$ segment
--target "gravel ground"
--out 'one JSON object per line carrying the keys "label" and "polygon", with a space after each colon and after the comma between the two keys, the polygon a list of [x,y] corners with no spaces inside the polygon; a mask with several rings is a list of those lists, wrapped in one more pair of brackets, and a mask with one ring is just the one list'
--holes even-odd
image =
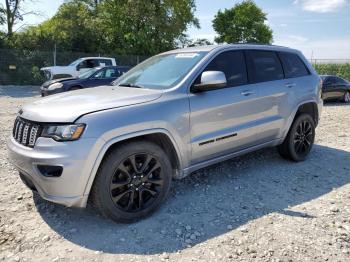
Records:
{"label": "gravel ground", "polygon": [[194,173],[183,180],[174,182],[171,195],[163,207],[150,218],[131,225],[117,224],[101,217],[91,208],[82,210],[67,208],[46,202],[25,187],[8,161],[5,143],[7,137],[11,132],[13,121],[20,105],[38,99],[37,87],[25,87],[7,86],[0,89],[0,261],[170,261],[350,261],[350,113],[350,105],[338,104],[325,105],[320,125],[317,129],[316,144],[308,160],[302,163],[292,163],[281,159],[274,149],[267,149],[221,163]]}

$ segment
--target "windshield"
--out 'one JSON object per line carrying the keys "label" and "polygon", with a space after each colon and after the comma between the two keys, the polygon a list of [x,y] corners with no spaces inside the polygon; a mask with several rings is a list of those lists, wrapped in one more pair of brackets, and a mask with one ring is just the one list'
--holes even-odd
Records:
{"label": "windshield", "polygon": [[81,58],[78,59],[69,64],[69,66],[73,66],[77,65],[82,61],[84,60]]}
{"label": "windshield", "polygon": [[167,89],[172,87],[181,81],[186,74],[208,53],[206,52],[192,52],[190,53],[178,53],[155,56],[138,65],[126,73],[114,83],[114,85],[145,88],[154,89]]}
{"label": "windshield", "polygon": [[83,73],[78,76],[79,79],[86,79],[93,75],[93,74],[100,69],[97,68],[93,68]]}

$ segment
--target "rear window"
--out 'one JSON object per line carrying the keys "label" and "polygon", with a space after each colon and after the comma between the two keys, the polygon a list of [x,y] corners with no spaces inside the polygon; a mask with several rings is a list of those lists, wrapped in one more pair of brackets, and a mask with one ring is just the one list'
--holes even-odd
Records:
{"label": "rear window", "polygon": [[338,77],[336,79],[336,83],[342,85],[343,85],[346,84],[344,85],[348,84],[348,82],[342,78]]}
{"label": "rear window", "polygon": [[99,65],[102,66],[111,66],[112,65],[112,61],[108,59],[99,59]]}
{"label": "rear window", "polygon": [[249,50],[246,54],[247,54],[247,59],[248,71],[250,82],[254,83],[270,81],[283,79],[284,77],[282,66],[278,57],[276,53],[272,51]]}
{"label": "rear window", "polygon": [[305,76],[310,74],[304,63],[297,54],[288,53],[284,52],[280,52],[282,53],[279,53],[284,70],[286,79],[287,78],[292,78]]}

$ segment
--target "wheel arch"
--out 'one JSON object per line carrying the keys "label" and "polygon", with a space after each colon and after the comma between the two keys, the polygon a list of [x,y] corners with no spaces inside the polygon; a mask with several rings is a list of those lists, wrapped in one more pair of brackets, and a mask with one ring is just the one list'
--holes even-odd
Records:
{"label": "wheel arch", "polygon": [[318,125],[319,117],[319,111],[318,106],[316,101],[305,101],[297,105],[295,110],[291,115],[288,120],[287,124],[282,136],[281,142],[283,142],[289,131],[295,119],[300,115],[304,113],[306,113],[310,115],[313,119],[315,122],[316,127]]}
{"label": "wheel arch", "polygon": [[[168,156],[172,165],[174,171],[173,178],[178,179],[182,177],[182,171],[183,163],[179,148],[175,140],[172,136],[167,130],[163,129],[151,129],[153,130],[142,131],[135,133],[130,134],[117,137],[110,140],[105,143],[98,154],[95,162],[91,171],[84,191],[85,205],[86,205],[92,186],[99,168],[103,162],[104,159],[108,154],[112,150],[117,147],[121,144],[126,143],[132,141],[138,141],[143,140],[150,141],[160,146],[165,152]],[[176,161],[172,161],[173,158]]]}
{"label": "wheel arch", "polygon": [[318,125],[319,117],[318,107],[316,102],[307,102],[298,106],[298,108],[293,119],[293,121],[300,115],[304,113],[308,114],[312,117],[314,121],[316,126]]}

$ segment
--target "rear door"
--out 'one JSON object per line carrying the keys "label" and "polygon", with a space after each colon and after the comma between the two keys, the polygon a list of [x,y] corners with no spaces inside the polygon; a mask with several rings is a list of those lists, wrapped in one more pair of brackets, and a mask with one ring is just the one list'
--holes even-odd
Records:
{"label": "rear door", "polygon": [[342,98],[344,95],[345,94],[345,90],[347,90],[347,87],[348,83],[343,79],[339,77],[335,77],[335,80],[333,88],[334,95],[339,98]]}
{"label": "rear door", "polygon": [[323,82],[322,91],[322,98],[324,99],[328,99],[332,97],[332,84],[333,80],[332,82],[333,77],[329,77],[329,76],[325,78]]}
{"label": "rear door", "polygon": [[284,126],[286,115],[290,114],[287,108],[291,108],[286,104],[290,103],[289,99],[293,99],[290,95],[291,89],[286,86],[289,82],[284,79],[284,72],[279,58],[277,53],[273,51],[263,50],[248,50],[246,52],[249,78],[251,84],[255,86],[258,93],[258,95],[253,105],[258,110],[256,118],[260,120],[256,122],[256,131],[255,138],[257,143],[261,144],[272,141],[279,138],[281,131]]}
{"label": "rear door", "polygon": [[190,122],[191,132],[192,164],[213,158],[251,146],[255,144],[255,122],[258,121],[259,109],[254,106],[257,95],[256,86],[248,84],[244,52],[242,51],[225,51],[214,58],[203,71],[223,71],[227,80],[227,87],[220,89],[197,93],[191,93],[189,98],[190,102]]}
{"label": "rear door", "polygon": [[88,79],[86,80],[85,85],[87,87],[92,87],[108,85],[117,78],[114,76],[118,75],[118,70],[117,70],[114,68],[103,68],[95,73],[95,74]]}
{"label": "rear door", "polygon": [[325,84],[325,91],[327,95],[326,99],[327,98],[332,99],[338,98],[339,96],[337,88],[337,78],[332,76],[330,76]]}

